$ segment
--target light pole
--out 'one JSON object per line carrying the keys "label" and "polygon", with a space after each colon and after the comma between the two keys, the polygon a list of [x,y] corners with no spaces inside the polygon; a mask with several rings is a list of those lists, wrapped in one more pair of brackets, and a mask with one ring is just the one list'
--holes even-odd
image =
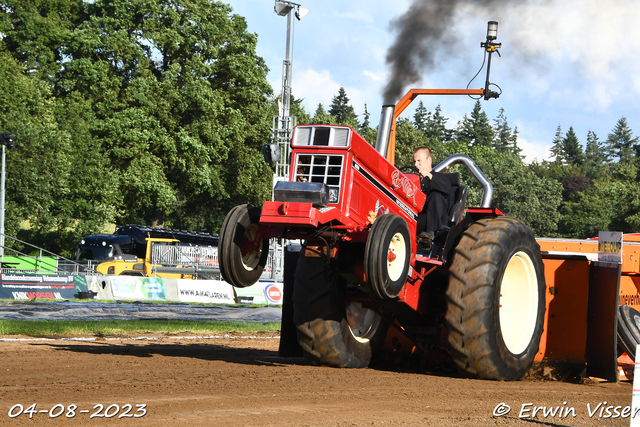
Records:
{"label": "light pole", "polygon": [[279,115],[273,117],[273,143],[267,144],[262,148],[268,153],[268,160],[266,156],[265,158],[268,162],[275,163],[276,167],[276,172],[274,175],[274,186],[276,181],[282,180],[286,180],[289,174],[288,155],[289,157],[289,146],[292,135],[292,131],[295,126],[296,118],[290,116],[291,94],[291,61],[290,57],[291,47],[291,14],[295,9],[295,17],[299,20],[309,13],[308,9],[302,8],[300,4],[284,0],[275,0],[274,10],[278,16],[287,16],[286,55],[283,64],[283,68],[281,102],[279,106]]}
{"label": "light pole", "polygon": [[[272,143],[263,145],[263,154],[265,154],[265,160],[271,163],[275,163],[275,172],[273,178],[274,186],[277,181],[287,180],[289,173],[289,163],[290,145],[293,129],[296,124],[296,117],[290,117],[291,93],[291,61],[290,56],[291,44],[291,13],[295,8],[295,17],[299,20],[310,12],[299,4],[283,0],[275,0],[274,10],[278,16],[287,16],[286,53],[283,68],[281,102],[279,106],[278,116],[273,116],[273,132]],[[283,265],[284,253],[284,241],[280,239],[271,239],[270,248],[274,248],[270,254],[272,278],[279,276],[283,271]]]}
{"label": "light pole", "polygon": [[0,257],[4,258],[5,232],[5,225],[4,227],[5,219],[5,170],[6,148],[11,149],[15,148],[15,137],[8,133],[0,133],[0,143],[2,146],[2,155],[0,177]]}
{"label": "light pole", "polygon": [[284,117],[288,117],[290,113],[291,76],[290,44],[291,38],[291,11],[295,8],[295,15],[298,20],[302,19],[305,15],[309,13],[308,9],[302,8],[300,4],[281,0],[275,0],[274,11],[280,16],[287,16],[286,56],[283,62],[282,93],[282,107],[280,115]]}

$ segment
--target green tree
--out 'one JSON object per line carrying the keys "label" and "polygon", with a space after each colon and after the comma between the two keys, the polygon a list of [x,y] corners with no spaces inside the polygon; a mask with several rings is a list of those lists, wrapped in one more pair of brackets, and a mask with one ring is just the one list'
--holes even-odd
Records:
{"label": "green tree", "polygon": [[377,130],[372,128],[369,120],[370,118],[370,114],[368,111],[367,105],[365,102],[364,109],[363,120],[358,132],[360,136],[361,136],[368,142],[375,147],[377,140]]}
{"label": "green tree", "polygon": [[564,152],[564,157],[569,164],[580,166],[584,164],[585,160],[585,156],[584,152],[575,132],[571,126],[562,141],[562,144]]}
{"label": "green tree", "polygon": [[633,137],[633,133],[629,126],[625,117],[621,117],[608,137],[605,143],[607,153],[610,157],[618,160],[622,164],[629,164],[634,162],[637,153],[639,137]]}
{"label": "green tree", "polygon": [[589,130],[587,136],[587,142],[585,152],[585,161],[584,165],[585,169],[585,174],[591,179],[602,178],[605,172],[604,168],[606,160],[606,154],[604,154],[603,146],[598,137],[593,131]]}
{"label": "green tree", "polygon": [[436,108],[433,114],[429,116],[425,132],[428,140],[432,143],[450,143],[453,139],[453,130],[446,128],[447,118],[442,115],[441,105],[439,104]]}
{"label": "green tree", "polygon": [[360,128],[359,127],[357,116],[353,107],[349,103],[349,99],[344,88],[340,87],[337,95],[333,97],[328,113],[335,118],[336,124],[346,125],[356,129]]}
{"label": "green tree", "polygon": [[560,125],[558,125],[552,144],[551,153],[554,158],[555,163],[560,164],[564,164],[566,161],[566,153],[564,148],[564,144],[562,134],[562,129]]}
{"label": "green tree", "polygon": [[257,36],[249,32],[244,18],[234,15],[230,6],[206,0],[98,0],[91,2],[76,0],[0,1],[1,61],[0,78],[14,101],[0,120],[4,129],[17,135],[25,151],[14,163],[17,173],[9,173],[8,188],[15,188],[6,203],[18,205],[7,217],[8,226],[28,220],[34,230],[55,231],[63,241],[69,230],[99,231],[106,222],[140,222],[172,225],[176,227],[216,231],[229,208],[242,203],[260,204],[270,195],[272,170],[263,162],[259,147],[270,137],[270,87],[266,80],[267,67],[255,51]]}
{"label": "green tree", "polygon": [[270,136],[269,96],[272,90],[266,81],[267,69],[262,59],[255,54],[256,35],[248,32],[245,19],[233,14],[229,6],[204,0],[159,1],[100,0],[85,5],[88,18],[73,34],[64,52],[71,58],[65,65],[58,88],[62,94],[80,93],[90,99],[97,119],[93,134],[107,152],[120,180],[119,191],[122,195],[120,222],[136,221],[162,223],[165,219],[175,226],[215,230],[230,207],[245,202],[261,204],[270,191],[271,174],[261,158],[259,147]]}
{"label": "green tree", "polygon": [[316,124],[336,124],[335,118],[326,112],[322,104],[320,103],[317,108],[312,119],[311,118],[311,123]]}
{"label": "green tree", "polygon": [[479,99],[475,104],[470,116],[465,115],[463,119],[458,125],[456,132],[456,137],[458,141],[465,144],[469,147],[473,146],[492,147],[495,133],[486,114],[482,109]]}
{"label": "green tree", "polygon": [[[17,149],[7,150],[6,212],[5,225],[6,234],[38,243],[48,249],[69,256],[71,248],[82,236],[100,229],[104,223],[111,222],[116,217],[114,183],[107,159],[101,154],[87,133],[87,122],[91,120],[91,112],[84,105],[58,100],[52,97],[49,86],[34,75],[25,73],[24,65],[12,58],[6,50],[0,48],[0,90],[9,102],[3,102],[0,106],[0,131],[13,133],[17,139]],[[28,223],[28,236],[21,232],[21,227]],[[12,241],[7,238],[7,244],[12,247]]]}
{"label": "green tree", "polygon": [[498,116],[494,120],[495,125],[494,126],[495,138],[493,146],[496,151],[503,152],[511,152],[519,157],[522,150],[517,145],[517,137],[518,133],[517,128],[513,131],[508,124],[507,119],[504,113],[504,108],[500,108]]}
{"label": "green tree", "polygon": [[598,231],[621,231],[627,233],[640,232],[640,189],[637,185],[637,178],[638,171],[636,165],[622,164],[612,174],[600,179],[583,192],[577,193],[575,198],[563,204],[561,211],[562,215],[560,226],[562,232],[566,237],[584,238],[597,236]]}
{"label": "green tree", "polygon": [[413,154],[414,150],[422,146],[430,146],[434,158],[434,166],[439,160],[443,160],[440,156],[441,151],[439,146],[431,146],[428,142],[424,133],[416,128],[412,122],[406,118],[402,118],[397,121],[396,126],[396,140],[395,163],[397,167],[409,167],[414,165]]}
{"label": "green tree", "polygon": [[640,188],[637,184],[638,166],[631,164],[627,164],[623,163],[617,168],[613,172],[610,183],[604,189],[605,197],[609,202],[609,209],[613,211],[611,223],[608,229],[612,231],[621,231],[627,233],[635,233],[640,232]]}
{"label": "green tree", "polygon": [[613,213],[608,197],[610,182],[604,181],[598,181],[587,190],[576,194],[574,200],[563,203],[560,211],[562,216],[559,226],[560,231],[564,237],[575,238],[587,238],[597,236],[599,231],[605,231],[610,229]]}
{"label": "green tree", "polygon": [[[528,171],[519,156],[509,152],[498,153],[486,147],[476,147],[471,150],[470,155],[475,161],[493,185],[494,189],[493,205],[500,209],[505,214],[522,220],[532,229],[537,236],[549,236],[557,233],[558,222],[561,217],[558,211],[561,201],[562,186],[556,181],[546,178],[541,178]],[[475,203],[479,203],[479,197]]]}
{"label": "green tree", "polygon": [[18,63],[22,64],[25,69],[43,79],[53,76],[59,71],[64,57],[62,50],[63,45],[81,18],[83,2],[79,0],[39,0],[35,1],[19,0],[1,0],[0,5],[0,32],[4,34],[2,41],[6,49]]}
{"label": "green tree", "polygon": [[414,121],[414,126],[419,130],[423,132],[427,131],[430,118],[430,112],[427,110],[422,101],[420,101],[416,109],[413,117]]}

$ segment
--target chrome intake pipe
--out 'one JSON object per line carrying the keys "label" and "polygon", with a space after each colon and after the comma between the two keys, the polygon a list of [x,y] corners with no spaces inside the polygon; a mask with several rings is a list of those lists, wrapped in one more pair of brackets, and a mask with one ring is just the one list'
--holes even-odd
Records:
{"label": "chrome intake pipe", "polygon": [[383,105],[381,115],[380,121],[378,129],[377,139],[375,148],[382,156],[386,158],[388,150],[390,134],[392,125],[395,107],[394,105]]}

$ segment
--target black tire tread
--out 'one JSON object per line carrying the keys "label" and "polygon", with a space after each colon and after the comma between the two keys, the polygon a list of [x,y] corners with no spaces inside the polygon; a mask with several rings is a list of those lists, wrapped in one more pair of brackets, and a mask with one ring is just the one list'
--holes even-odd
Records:
{"label": "black tire tread", "polygon": [[345,318],[344,297],[341,296],[337,286],[339,278],[335,270],[331,269],[323,258],[311,258],[300,255],[294,281],[293,301],[294,305],[294,320],[298,333],[298,341],[303,350],[306,358],[315,364],[343,368],[362,368],[368,366],[372,357],[373,350],[381,341],[378,337],[386,335],[386,327],[379,326],[375,334],[376,338],[372,338],[369,342],[359,342],[353,336]]}
{"label": "black tire tread", "polygon": [[[448,305],[445,321],[449,332],[448,337],[452,358],[460,370],[469,375],[487,379],[516,380],[525,374],[519,360],[515,366],[504,366],[510,362],[500,356],[496,348],[495,337],[492,333],[493,314],[495,309],[495,279],[503,273],[498,271],[504,250],[505,240],[511,236],[520,236],[535,242],[533,234],[525,224],[518,220],[506,216],[476,221],[463,233],[454,253],[450,269],[449,286],[446,293]],[[541,322],[544,317],[545,304],[544,299],[539,303],[538,318],[538,325],[523,364],[530,366],[537,351],[542,330]],[[530,254],[534,263],[543,266],[539,251]]]}
{"label": "black tire tread", "polygon": [[[221,236],[219,244],[219,259],[227,259],[228,250],[226,247],[226,240],[221,237],[226,235],[229,223],[234,223],[230,220],[236,214],[238,209],[242,208],[247,205],[240,205],[236,206],[229,211],[226,216],[221,227],[219,235]],[[219,262],[219,266],[223,279],[230,283],[231,279],[227,271],[225,262]]]}
{"label": "black tire tread", "polygon": [[636,315],[640,316],[639,312],[633,308],[627,305],[618,306],[618,316],[617,337],[620,344],[626,353],[634,360],[636,356],[636,347],[640,342],[640,332],[635,324],[632,317]]}
{"label": "black tire tread", "polygon": [[253,270],[249,271],[243,266],[240,251],[241,242],[237,242],[240,238],[238,226],[247,227],[252,224],[258,223],[260,216],[260,209],[249,205],[245,204],[234,207],[227,215],[221,227],[219,249],[219,263],[222,276],[229,283],[236,287],[242,288],[250,286],[257,282],[263,271],[268,254],[268,239],[263,239],[263,251],[257,266]]}

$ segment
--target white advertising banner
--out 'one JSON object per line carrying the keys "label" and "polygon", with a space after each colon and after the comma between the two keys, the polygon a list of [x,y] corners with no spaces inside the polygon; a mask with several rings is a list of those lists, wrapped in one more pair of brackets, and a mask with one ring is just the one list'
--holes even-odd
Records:
{"label": "white advertising banner", "polygon": [[166,300],[165,288],[162,279],[158,278],[127,276],[112,276],[111,283],[112,293],[115,299],[152,299]]}
{"label": "white advertising banner", "polygon": [[180,279],[176,280],[178,288],[178,295],[181,302],[211,303],[228,304],[235,304],[233,287],[229,284],[223,281],[213,280],[194,280]]}
{"label": "white advertising banner", "polygon": [[236,289],[236,293],[238,297],[238,302],[243,303],[266,304],[274,304],[281,305],[283,302],[283,285],[281,282],[269,281],[259,281],[259,282],[249,287]]}

